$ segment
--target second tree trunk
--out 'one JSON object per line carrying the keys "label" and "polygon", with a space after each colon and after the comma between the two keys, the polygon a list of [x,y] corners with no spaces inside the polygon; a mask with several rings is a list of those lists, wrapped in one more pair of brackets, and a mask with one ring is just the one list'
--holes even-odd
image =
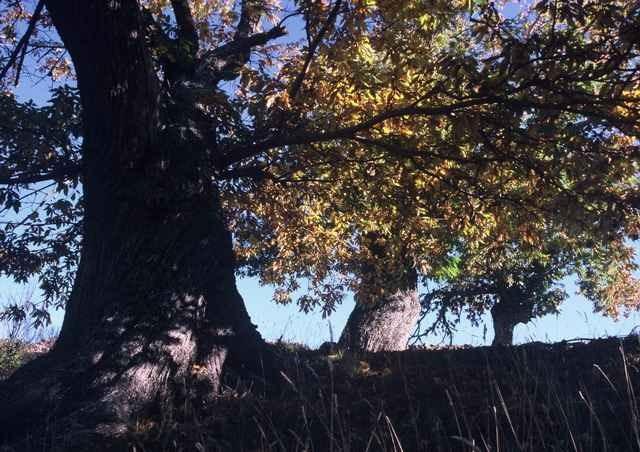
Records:
{"label": "second tree trunk", "polygon": [[387,351],[398,351],[406,349],[407,343],[419,317],[421,309],[417,291],[417,274],[414,268],[406,259],[403,246],[395,246],[392,240],[386,240],[376,233],[369,233],[362,238],[362,245],[367,251],[358,269],[360,283],[355,295],[356,305],[350,316],[339,340],[338,347],[344,350],[372,352]]}
{"label": "second tree trunk", "polygon": [[406,349],[409,338],[414,329],[421,310],[417,291],[414,287],[403,290],[399,290],[387,297],[383,297],[375,301],[357,300],[356,305],[349,317],[338,344],[339,348],[355,351],[377,352],[382,351],[400,351]]}

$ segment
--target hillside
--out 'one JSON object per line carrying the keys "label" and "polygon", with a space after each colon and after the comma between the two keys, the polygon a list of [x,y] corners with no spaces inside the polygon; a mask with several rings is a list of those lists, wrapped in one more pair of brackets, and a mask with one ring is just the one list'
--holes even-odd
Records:
{"label": "hillside", "polygon": [[[525,451],[623,451],[640,449],[640,421],[636,393],[639,388],[640,343],[637,336],[569,343],[547,344],[536,343],[510,348],[471,348],[409,351],[356,357],[348,354],[328,356],[302,348],[279,349],[289,362],[280,387],[267,395],[259,384],[247,389],[228,378],[225,396],[204,411],[188,403],[177,413],[164,410],[159,418],[140,419],[128,441],[130,450],[267,451]],[[46,448],[64,447],[64,435],[59,435]]]}
{"label": "hillside", "polygon": [[640,447],[637,398],[640,345],[636,337],[624,339],[595,340],[589,343],[532,344],[511,348],[475,348],[444,350],[419,350],[354,358],[346,357],[331,364],[311,354],[313,371],[302,362],[289,377],[288,389],[280,400],[250,402],[255,412],[244,410],[235,429],[220,425],[219,433],[245,428],[244,442],[219,440],[221,449],[312,450],[358,451],[363,450],[422,450],[426,451],[475,450],[533,451],[546,450],[636,450]]}

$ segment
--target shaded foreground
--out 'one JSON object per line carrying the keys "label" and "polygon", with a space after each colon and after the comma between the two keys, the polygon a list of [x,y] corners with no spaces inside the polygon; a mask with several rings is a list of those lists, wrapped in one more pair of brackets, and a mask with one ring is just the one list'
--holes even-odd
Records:
{"label": "shaded foreground", "polygon": [[[484,348],[424,350],[356,356],[350,354],[326,356],[306,349],[282,350],[290,358],[277,395],[265,396],[264,388],[244,389],[229,379],[224,395],[206,412],[193,403],[163,411],[158,418],[140,419],[131,428],[128,446],[119,445],[115,450],[282,451],[450,451],[531,451],[548,450],[565,451],[638,450],[640,446],[640,418],[636,392],[639,388],[640,342],[636,336],[623,339],[595,340],[589,343],[530,344],[511,348]],[[55,420],[51,420],[46,441],[20,446],[22,450],[65,450],[65,434],[55,429]]]}

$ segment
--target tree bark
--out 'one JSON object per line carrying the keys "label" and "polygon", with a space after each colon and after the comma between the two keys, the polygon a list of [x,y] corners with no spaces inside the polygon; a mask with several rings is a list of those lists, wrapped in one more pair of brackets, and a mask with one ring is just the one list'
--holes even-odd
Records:
{"label": "tree bark", "polygon": [[492,346],[509,346],[513,345],[513,335],[516,324],[507,317],[494,313],[493,308],[491,311],[494,331],[494,338],[492,342]]}
{"label": "tree bark", "polygon": [[190,139],[188,128],[161,110],[158,82],[144,38],[145,32],[137,1],[47,0],[47,9],[74,62],[83,106],[83,184],[85,207],[82,256],[58,341],[51,353],[18,370],[0,390],[0,426],[15,439],[47,418],[56,420],[58,431],[78,432],[78,441],[99,437],[122,438],[137,420],[192,395],[191,390],[213,396],[219,390],[223,366],[258,375],[263,372],[264,345],[247,312],[235,284],[232,246],[205,151]]}
{"label": "tree bark", "polygon": [[409,338],[414,329],[421,311],[417,290],[417,272],[404,259],[402,248],[396,249],[377,233],[369,233],[362,239],[369,252],[369,256],[362,262],[359,269],[360,287],[355,296],[356,304],[339,339],[338,348],[345,350],[364,352],[397,351],[406,349]]}
{"label": "tree bark", "polygon": [[399,290],[389,296],[373,301],[364,300],[356,295],[356,305],[350,315],[338,343],[338,348],[346,350],[365,352],[396,351],[405,350],[410,336],[414,329],[421,310],[417,290],[413,288],[408,288],[403,290]]}

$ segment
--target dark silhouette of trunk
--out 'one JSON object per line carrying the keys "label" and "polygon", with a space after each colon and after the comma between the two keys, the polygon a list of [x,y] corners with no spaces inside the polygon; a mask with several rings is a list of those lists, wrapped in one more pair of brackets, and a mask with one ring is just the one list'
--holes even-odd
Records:
{"label": "dark silhouette of trunk", "polygon": [[513,321],[506,316],[502,316],[498,314],[492,308],[491,313],[494,331],[494,338],[492,342],[492,346],[509,346],[513,344],[513,335],[515,327],[517,323]]}
{"label": "dark silhouette of trunk", "polygon": [[360,288],[355,295],[356,304],[339,339],[338,348],[345,350],[373,352],[386,351],[398,351],[406,349],[409,338],[414,329],[421,311],[417,290],[417,274],[413,268],[406,263],[402,257],[392,258],[389,262],[390,254],[388,248],[380,241],[378,235],[370,234],[366,239],[373,259],[386,259],[382,265],[377,262],[363,264],[360,270]]}
{"label": "dark silhouette of trunk", "polygon": [[219,390],[223,365],[239,373],[262,373],[263,343],[250,319],[235,285],[232,245],[204,150],[185,139],[185,131],[178,126],[159,127],[164,119],[160,117],[158,82],[143,37],[145,33],[136,1],[48,0],[47,9],[74,62],[83,105],[83,183],[85,210],[82,256],[60,334],[52,352],[18,370],[0,389],[0,424],[4,433],[18,439],[24,432],[53,418],[59,431],[83,432],[75,439],[67,439],[80,451],[84,440],[99,447],[115,447],[113,442],[101,444],[94,436],[121,437],[138,418],[181,401],[196,390],[205,402]]}
{"label": "dark silhouette of trunk", "polygon": [[529,322],[533,317],[533,304],[522,299],[520,293],[513,295],[502,295],[497,303],[490,309],[494,330],[494,338],[492,342],[492,346],[508,346],[513,345],[513,338],[514,330],[517,324]]}

